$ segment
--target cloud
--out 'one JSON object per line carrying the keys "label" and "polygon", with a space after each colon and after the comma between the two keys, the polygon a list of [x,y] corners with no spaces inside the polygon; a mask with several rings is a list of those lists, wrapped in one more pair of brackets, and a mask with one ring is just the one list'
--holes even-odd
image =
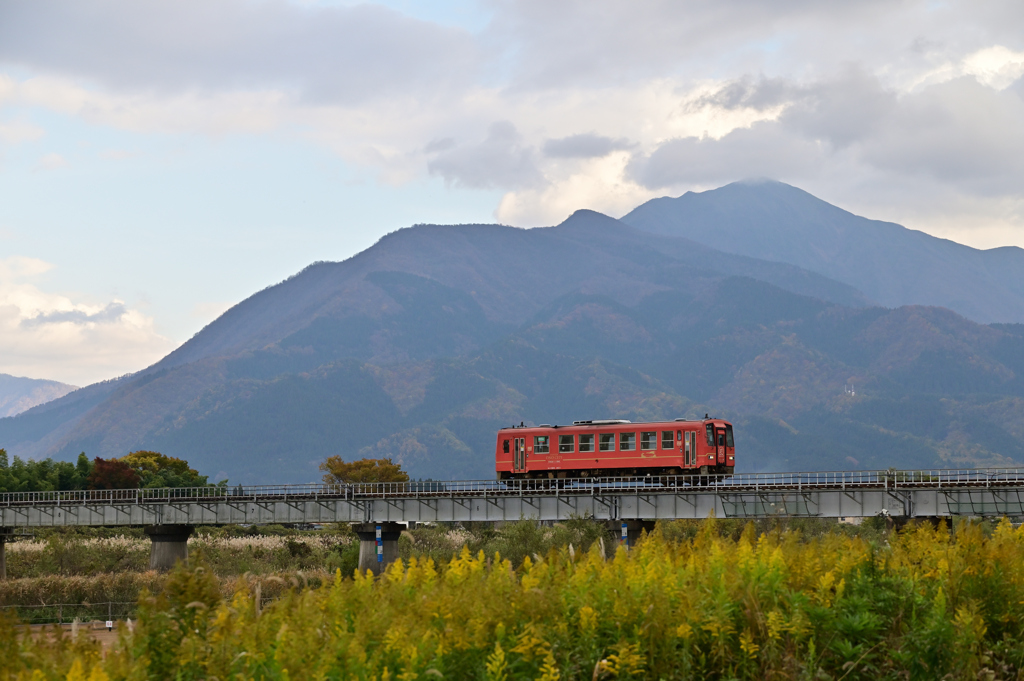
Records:
{"label": "cloud", "polygon": [[550,225],[559,223],[580,208],[587,208],[612,215],[622,215],[642,202],[657,196],[655,191],[637,184],[625,171],[631,157],[628,151],[616,151],[607,155],[581,160],[566,174],[550,173],[547,184],[505,193],[495,214],[501,223],[531,226]]}
{"label": "cloud", "polygon": [[37,285],[40,277],[54,267],[50,264],[35,258],[15,256],[0,260],[0,372],[61,381],[81,385],[139,370],[158,360],[173,348],[174,344],[156,331],[152,318],[118,300],[99,305],[75,301],[66,295],[46,292]]}
{"label": "cloud", "polygon": [[767,78],[763,74],[756,77],[745,74],[739,78],[725,82],[712,91],[697,97],[691,106],[692,109],[714,108],[732,110],[748,108],[760,111],[767,111],[787,104],[803,94],[802,87],[784,78]]}
{"label": "cloud", "polygon": [[35,170],[54,170],[66,167],[69,165],[68,161],[58,153],[52,152],[41,157],[34,167]]}
{"label": "cloud", "polygon": [[0,282],[8,282],[23,279],[37,277],[53,269],[53,265],[40,259],[22,256],[11,256],[0,260]]}
{"label": "cloud", "polygon": [[120,300],[110,303],[98,311],[92,312],[82,309],[59,310],[50,312],[41,312],[34,317],[22,320],[20,324],[21,328],[28,328],[40,326],[46,324],[57,324],[68,323],[80,325],[115,323],[121,320],[128,312],[126,306]]}
{"label": "cloud", "polygon": [[873,167],[900,175],[933,178],[941,183],[993,194],[1009,192],[1019,195],[1024,182],[1024,101],[1013,92],[992,90],[971,77],[962,78],[931,86],[902,98],[899,104],[863,142],[863,159]]}
{"label": "cloud", "polygon": [[997,89],[1004,89],[1012,84],[1024,75],[1024,51],[1016,52],[1000,45],[996,45],[976,52],[966,57],[963,62],[963,69],[965,73],[975,76],[979,82]]}
{"label": "cloud", "polygon": [[824,161],[824,151],[819,143],[791,134],[776,122],[758,122],[747,128],[737,129],[719,139],[691,137],[671,140],[663,144],[648,156],[637,156],[626,171],[641,185],[652,189],[691,184],[704,185],[725,183],[739,179],[761,177],[789,180],[806,177],[814,173]]}
{"label": "cloud", "polygon": [[524,145],[522,138],[515,126],[506,120],[492,123],[485,139],[479,143],[450,146],[438,153],[428,163],[429,172],[444,178],[446,182],[463,187],[515,189],[541,184],[543,178],[535,163],[533,149]]}
{"label": "cloud", "polygon": [[543,148],[544,155],[550,158],[577,158],[582,159],[603,157],[615,151],[625,150],[635,147],[635,144],[624,138],[614,139],[592,133],[581,133],[557,139],[549,139],[545,141]]}
{"label": "cloud", "polygon": [[[963,190],[1018,194],[1024,178],[1024,101],[1012,90],[999,91],[967,75],[902,93],[886,87],[876,78],[855,69],[813,83],[771,82],[771,97],[761,98],[779,109],[777,117],[734,130],[719,138],[692,136],[667,140],[647,154],[638,154],[628,168],[630,175],[645,187],[673,187],[689,184],[706,185],[759,176],[798,181],[812,179],[828,168],[842,168],[852,177],[868,175],[930,179]],[[696,100],[702,106],[740,107],[760,96],[764,79],[740,79]]]}
{"label": "cloud", "polygon": [[11,0],[4,3],[0,32],[0,61],[34,68],[45,73],[69,74],[122,92],[159,91],[171,94],[269,89],[289,91],[312,102],[357,102],[413,92],[433,97],[473,77],[478,49],[468,32],[410,18],[386,7],[368,4],[334,7],[305,7],[281,1],[250,2],[243,0],[182,0],[170,3],[141,3],[130,0]]}
{"label": "cloud", "polygon": [[[419,19],[373,4],[327,6],[281,0],[153,3],[124,0],[11,0],[3,5],[0,40],[0,107],[57,111],[95,125],[145,133],[277,135],[326,148],[380,181],[398,185],[432,174],[457,187],[505,192],[494,214],[502,220],[541,224],[563,218],[569,201],[611,212],[658,191],[673,193],[759,175],[792,181],[851,208],[870,207],[879,218],[913,214],[917,228],[957,215],[963,230],[995,225],[1024,244],[1024,218],[1020,218],[1020,102],[1024,97],[1024,3],[914,0],[847,3],[673,0],[626,3],[615,0],[485,0],[490,23],[476,33],[438,21]],[[888,198],[868,203],[865,191]],[[25,128],[11,137],[42,134]]]}
{"label": "cloud", "polygon": [[0,142],[6,144],[13,145],[36,140],[42,137],[45,133],[44,129],[27,121],[19,120],[7,122],[0,122]]}

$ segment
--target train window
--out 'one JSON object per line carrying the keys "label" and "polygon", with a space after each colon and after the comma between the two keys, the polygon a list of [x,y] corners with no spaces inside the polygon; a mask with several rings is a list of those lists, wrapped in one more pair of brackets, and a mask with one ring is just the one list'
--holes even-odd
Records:
{"label": "train window", "polygon": [[549,452],[549,436],[534,436],[534,454],[545,454]]}
{"label": "train window", "polygon": [[620,451],[632,451],[636,449],[636,432],[631,433],[620,433],[619,436],[620,448],[619,446]]}
{"label": "train window", "polygon": [[715,446],[714,428],[712,424],[706,424],[706,444],[711,447]]}
{"label": "train window", "polygon": [[615,451],[615,434],[599,434],[599,451]]}
{"label": "train window", "polygon": [[674,442],[673,431],[662,431],[662,449],[667,450],[674,449]]}
{"label": "train window", "polygon": [[503,442],[503,452],[505,453],[509,453],[509,441],[510,440],[506,439]]}
{"label": "train window", "polygon": [[641,450],[657,450],[657,434],[656,430],[651,432],[641,432]]}
{"label": "train window", "polygon": [[574,435],[559,435],[559,453],[571,453],[575,451]]}
{"label": "train window", "polygon": [[579,452],[594,452],[594,434],[581,434],[579,437]]}
{"label": "train window", "polygon": [[734,443],[733,428],[731,425],[726,425],[726,446],[731,448],[734,447]]}

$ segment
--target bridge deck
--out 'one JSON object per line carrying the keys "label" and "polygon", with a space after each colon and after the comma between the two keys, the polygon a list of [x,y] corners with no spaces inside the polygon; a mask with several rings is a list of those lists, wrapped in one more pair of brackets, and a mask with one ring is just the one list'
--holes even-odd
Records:
{"label": "bridge deck", "polygon": [[344,485],[288,485],[0,493],[0,528],[72,525],[85,526],[420,521],[491,521],[530,518],[557,520],[586,515],[608,520],[677,518],[786,516],[835,517],[873,516],[882,513],[900,516],[1024,515],[1024,469],[968,469],[960,470],[903,471],[813,472],[704,476],[539,480],[368,483]]}

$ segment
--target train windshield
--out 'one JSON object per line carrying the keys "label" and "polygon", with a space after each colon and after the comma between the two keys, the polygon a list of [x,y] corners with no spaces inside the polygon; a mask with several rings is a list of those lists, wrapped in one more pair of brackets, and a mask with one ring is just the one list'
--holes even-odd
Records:
{"label": "train windshield", "polygon": [[733,427],[730,425],[726,425],[726,435],[725,433],[726,446],[731,448],[734,447]]}

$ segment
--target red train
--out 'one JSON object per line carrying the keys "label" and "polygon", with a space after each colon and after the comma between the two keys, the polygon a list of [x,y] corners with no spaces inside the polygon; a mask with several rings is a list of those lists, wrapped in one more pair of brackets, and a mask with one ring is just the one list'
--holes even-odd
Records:
{"label": "red train", "polygon": [[529,478],[559,478],[701,474],[733,474],[735,463],[733,425],[725,420],[706,418],[702,420],[635,423],[624,420],[575,421],[572,426],[507,427],[498,431],[496,447],[496,470],[498,479]]}

